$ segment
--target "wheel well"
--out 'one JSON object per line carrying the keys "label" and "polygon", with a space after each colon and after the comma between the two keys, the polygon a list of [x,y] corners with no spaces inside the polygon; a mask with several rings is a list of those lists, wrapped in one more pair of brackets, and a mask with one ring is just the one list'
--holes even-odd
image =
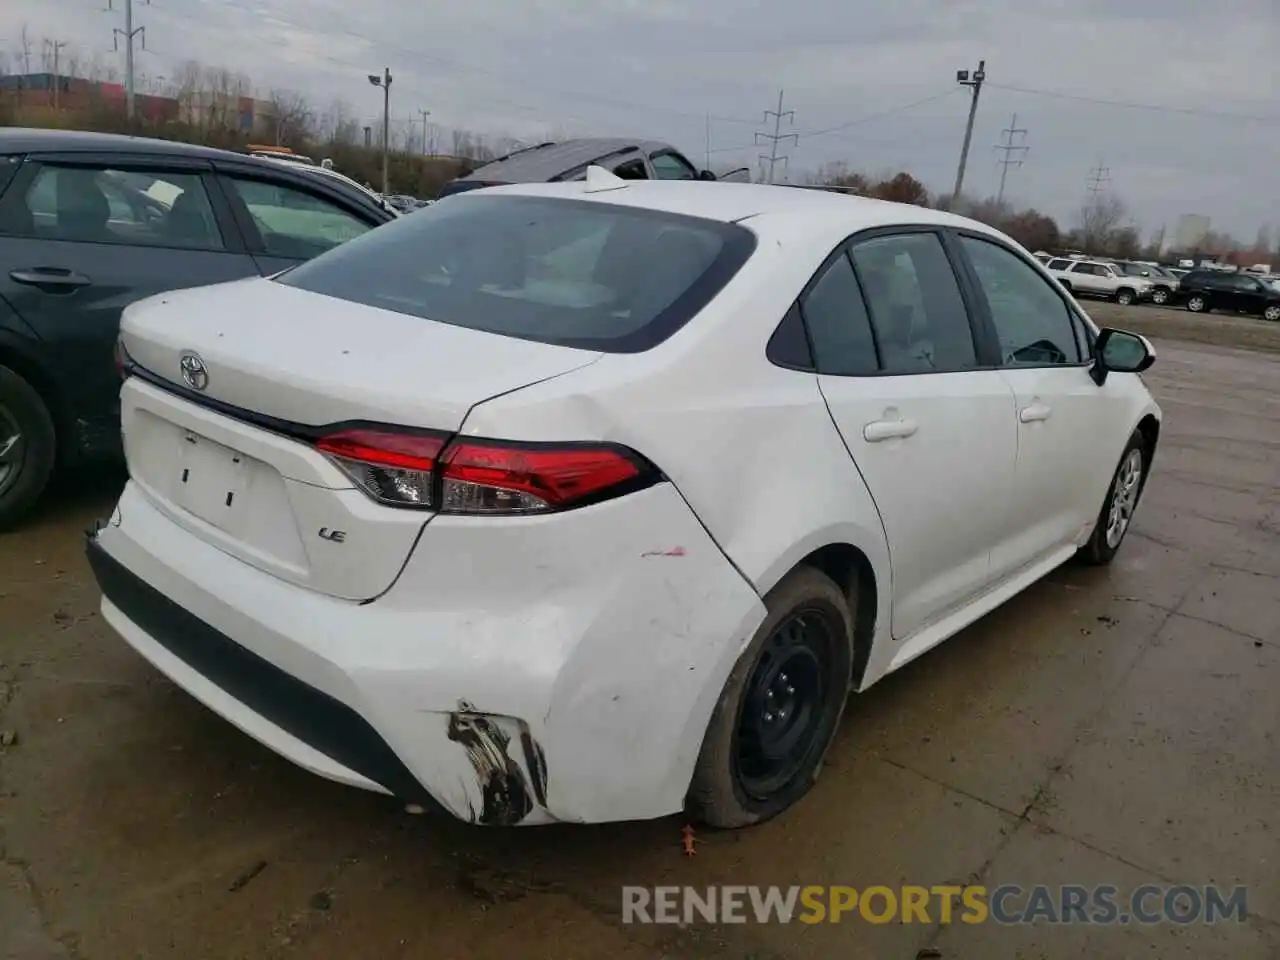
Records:
{"label": "wheel well", "polygon": [[67,419],[65,407],[53,380],[36,364],[17,352],[0,345],[0,366],[8,367],[24,379],[36,392],[49,411],[54,424],[56,449],[60,455],[66,448],[64,441],[67,433]]}
{"label": "wheel well", "polygon": [[874,571],[869,560],[863,552],[850,544],[836,543],[815,550],[803,559],[799,565],[813,567],[828,576],[845,593],[854,609],[854,635],[852,639],[852,688],[860,687],[870,653],[877,618],[878,596]]}

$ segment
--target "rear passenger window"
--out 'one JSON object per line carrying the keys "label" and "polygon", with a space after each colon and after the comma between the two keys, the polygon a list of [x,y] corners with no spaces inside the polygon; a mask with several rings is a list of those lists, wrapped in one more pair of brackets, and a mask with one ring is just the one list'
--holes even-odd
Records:
{"label": "rear passenger window", "polygon": [[869,239],[855,245],[851,251],[858,279],[865,294],[884,372],[900,374],[961,371],[978,367],[976,350],[966,308],[953,270],[940,238],[934,233],[915,233]]}
{"label": "rear passenger window", "polygon": [[224,246],[202,178],[198,173],[136,171],[86,166],[65,167],[42,165],[22,198],[15,198],[0,231],[48,240],[129,244],[222,251]]}
{"label": "rear passenger window", "polygon": [[815,365],[818,373],[834,375],[861,375],[877,373],[878,366],[875,343],[862,294],[847,256],[841,255],[828,266],[824,273],[801,300],[801,309],[812,340]]}

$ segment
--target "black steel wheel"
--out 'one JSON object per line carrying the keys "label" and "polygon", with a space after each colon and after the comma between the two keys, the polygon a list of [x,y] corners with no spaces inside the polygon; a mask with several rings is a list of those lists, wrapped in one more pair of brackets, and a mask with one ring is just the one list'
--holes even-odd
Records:
{"label": "black steel wheel", "polygon": [[849,690],[852,659],[852,603],[830,578],[815,569],[803,567],[792,572],[766,597],[767,615],[731,673],[712,716],[689,790],[689,808],[698,818],[713,826],[732,828],[762,822],[786,810],[807,793],[817,777],[840,720]]}

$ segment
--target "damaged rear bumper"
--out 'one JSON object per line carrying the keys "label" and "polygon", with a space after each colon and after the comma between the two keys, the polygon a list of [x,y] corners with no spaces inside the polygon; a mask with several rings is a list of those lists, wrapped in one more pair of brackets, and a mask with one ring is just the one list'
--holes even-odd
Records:
{"label": "damaged rear bumper", "polygon": [[[332,598],[282,582],[217,550],[171,522],[130,483],[112,520],[89,535],[88,557],[103,592],[103,618],[145,658],[204,704],[284,757],[322,776],[486,826],[653,818],[679,810],[711,710],[738,654],[764,611],[759,599],[711,542],[674,490],[646,492],[648,518],[612,530],[637,541],[622,545],[645,575],[603,568],[604,557],[586,557],[605,580],[584,584],[560,571],[542,586],[540,606],[514,612],[503,558],[472,557],[465,572],[499,592],[491,610],[464,606],[463,588],[440,583],[445,609],[423,609],[420,575],[447,576],[410,561],[400,583],[381,601],[363,604]],[[685,535],[674,553],[653,550],[655,531]],[[506,547],[507,560],[518,563],[520,552]]]}

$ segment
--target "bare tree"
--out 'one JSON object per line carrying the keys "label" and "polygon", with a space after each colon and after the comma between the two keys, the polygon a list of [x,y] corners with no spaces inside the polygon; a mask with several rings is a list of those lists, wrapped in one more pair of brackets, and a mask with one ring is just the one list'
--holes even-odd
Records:
{"label": "bare tree", "polygon": [[1126,217],[1127,210],[1123,202],[1115,194],[1099,193],[1081,206],[1077,234],[1079,245],[1087,252],[1095,252],[1105,248],[1112,233],[1119,227]]}
{"label": "bare tree", "polygon": [[272,104],[273,122],[272,135],[276,144],[297,147],[303,146],[313,135],[314,117],[313,112],[306,100],[301,94],[285,90],[271,90],[268,101]]}

